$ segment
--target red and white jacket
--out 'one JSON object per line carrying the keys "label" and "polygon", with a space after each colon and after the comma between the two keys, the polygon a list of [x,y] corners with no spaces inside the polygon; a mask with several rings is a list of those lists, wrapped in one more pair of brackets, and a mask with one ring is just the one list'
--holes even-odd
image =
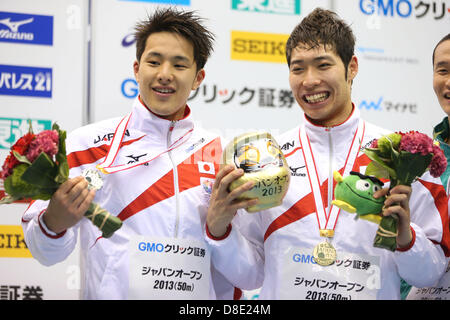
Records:
{"label": "red and white jacket", "polygon": [[[281,206],[250,215],[245,211],[239,211],[233,220],[227,235],[221,239],[214,239],[207,231],[207,240],[211,246],[213,263],[234,285],[244,289],[253,289],[261,287],[260,299],[280,299],[280,286],[285,255],[291,248],[306,248],[312,253],[314,247],[325,238],[320,237],[315,204],[305,165],[300,139],[300,126],[288,131],[276,139],[284,153],[291,171],[291,180],[289,189]],[[331,242],[338,254],[344,252],[379,257],[380,271],[380,288],[376,295],[376,299],[400,299],[400,279],[402,278],[412,285],[420,287],[433,285],[444,272],[450,245],[447,196],[439,178],[433,178],[427,172],[417,182],[413,182],[410,203],[413,240],[409,248],[393,251],[373,247],[373,241],[379,225],[362,219],[355,219],[355,215],[341,210],[336,224],[334,237]],[[360,120],[359,110],[354,109],[353,113],[344,123],[330,128],[315,126],[305,118],[305,126],[317,168],[321,194],[326,208],[332,196],[335,184],[332,174],[333,170],[342,170]],[[369,146],[373,140],[389,132],[366,122],[361,148]],[[360,151],[351,170],[364,173],[365,168],[370,161],[366,155]]]}
{"label": "red and white jacket", "polygon": [[[140,99],[136,99],[133,106],[131,116],[121,145],[114,164],[134,163],[145,157],[159,156],[147,164],[143,164],[128,170],[121,171],[105,176],[103,188],[97,191],[94,201],[114,215],[118,216],[123,222],[123,226],[107,239],[101,238],[101,232],[85,217],[75,226],[57,235],[47,229],[42,219],[42,214],[48,205],[47,201],[34,201],[23,215],[22,224],[27,245],[34,257],[45,265],[52,265],[64,260],[74,250],[79,232],[80,238],[82,273],[82,299],[126,299],[128,292],[128,263],[127,256],[128,240],[131,235],[143,235],[159,237],[172,237],[180,239],[193,239],[204,241],[204,226],[210,189],[218,171],[222,148],[221,138],[207,132],[195,125],[189,108],[182,120],[176,121],[165,120],[152,113],[141,103]],[[84,169],[94,167],[105,159],[110,144],[121,118],[114,118],[85,126],[73,131],[67,138],[67,151],[71,178],[80,175]],[[218,281],[210,284],[210,298],[233,299],[233,294],[240,295],[212,266],[211,278]],[[167,152],[169,146],[180,138],[185,139],[182,144]]]}

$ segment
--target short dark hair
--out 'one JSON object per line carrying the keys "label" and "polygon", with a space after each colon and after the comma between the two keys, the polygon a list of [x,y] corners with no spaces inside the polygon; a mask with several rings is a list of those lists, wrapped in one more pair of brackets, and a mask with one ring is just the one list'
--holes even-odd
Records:
{"label": "short dark hair", "polygon": [[339,56],[344,64],[347,78],[347,68],[354,53],[355,41],[355,37],[350,27],[346,22],[339,18],[337,14],[331,11],[320,8],[316,8],[297,25],[292,32],[286,44],[286,55],[288,66],[290,66],[290,62],[292,50],[300,44],[305,44],[311,49],[321,45],[325,48],[330,45],[332,50]]}
{"label": "short dark hair", "polygon": [[134,35],[136,39],[136,57],[139,62],[145,49],[147,39],[151,34],[159,32],[169,32],[177,34],[183,37],[193,45],[194,53],[194,60],[197,66],[197,71],[203,68],[213,49],[214,35],[202,25],[203,20],[192,11],[180,11],[174,8],[170,7],[165,9],[157,8],[153,14],[148,16],[146,20],[141,21],[136,24]]}
{"label": "short dark hair", "polygon": [[435,52],[438,46],[445,41],[450,40],[450,33],[448,34],[441,39],[436,45],[433,51],[432,58],[432,63],[434,67],[435,53]]}

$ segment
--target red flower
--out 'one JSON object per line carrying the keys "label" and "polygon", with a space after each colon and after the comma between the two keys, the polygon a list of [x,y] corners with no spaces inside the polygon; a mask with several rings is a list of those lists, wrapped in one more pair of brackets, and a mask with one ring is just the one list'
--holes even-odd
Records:
{"label": "red flower", "polygon": [[11,148],[10,154],[7,157],[2,167],[2,171],[0,175],[1,178],[4,179],[12,174],[13,169],[20,163],[16,158],[13,153],[14,150],[21,155],[24,155],[28,150],[31,143],[35,138],[35,135],[32,133],[27,133],[18,140]]}
{"label": "red flower", "polygon": [[14,151],[18,152],[21,155],[25,155],[25,154],[28,149],[30,145],[31,141],[35,139],[35,134],[31,133],[28,133],[23,136],[12,146],[11,150]]}

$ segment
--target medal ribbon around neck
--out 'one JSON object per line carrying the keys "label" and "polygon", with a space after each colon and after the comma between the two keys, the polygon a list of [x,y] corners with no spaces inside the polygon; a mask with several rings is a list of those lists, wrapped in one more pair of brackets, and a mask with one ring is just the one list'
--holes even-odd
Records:
{"label": "medal ribbon around neck", "polygon": [[[189,137],[193,131],[193,127],[185,133],[178,139],[168,147],[168,149],[164,151],[153,157],[152,156],[146,157],[139,161],[134,163],[124,164],[113,166],[113,164],[116,158],[123,140],[129,121],[131,117],[132,113],[130,113],[122,119],[117,127],[115,131],[114,136],[104,161],[100,164],[96,166],[98,170],[105,174],[115,173],[116,172],[130,169],[150,162],[157,158],[163,154],[168,152],[182,145]],[[170,130],[174,128],[172,127]]]}
{"label": "medal ribbon around neck", "polygon": [[[339,214],[340,209],[330,203],[331,208],[328,215],[322,198],[318,173],[316,163],[311,149],[310,142],[305,129],[305,125],[303,124],[300,131],[300,141],[310,184],[315,203],[317,221],[318,219],[319,230],[329,230],[334,231]],[[344,171],[342,176],[348,175],[352,169],[355,161],[357,158],[363,140],[365,128],[365,122],[360,119],[358,125],[357,131],[355,133],[351,143],[344,166]]]}

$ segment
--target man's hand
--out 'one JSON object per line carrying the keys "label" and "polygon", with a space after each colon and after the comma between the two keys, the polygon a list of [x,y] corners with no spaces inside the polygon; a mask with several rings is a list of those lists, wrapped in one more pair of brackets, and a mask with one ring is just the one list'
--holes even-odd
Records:
{"label": "man's hand", "polygon": [[52,231],[56,233],[60,233],[69,228],[75,225],[78,221],[82,219],[90,204],[93,200],[95,196],[95,190],[88,190],[88,182],[81,176],[80,176],[64,182],[53,195],[46,211],[43,216],[44,221],[47,227]]}
{"label": "man's hand", "polygon": [[409,246],[412,240],[412,235],[410,227],[410,213],[409,202],[411,195],[412,191],[411,187],[403,185],[397,185],[389,191],[387,188],[381,190],[375,193],[373,197],[378,198],[387,195],[382,212],[383,216],[395,215],[399,218],[398,223],[397,248],[403,248]]}
{"label": "man's hand", "polygon": [[230,192],[228,190],[230,184],[235,180],[243,175],[244,171],[241,169],[235,169],[235,167],[231,165],[227,165],[218,172],[215,182],[213,186],[210,201],[206,220],[209,232],[215,237],[220,237],[225,234],[228,226],[231,222],[238,209],[249,207],[258,203],[258,199],[242,200],[236,200],[240,195],[253,187],[253,182],[250,181],[237,188]]}

